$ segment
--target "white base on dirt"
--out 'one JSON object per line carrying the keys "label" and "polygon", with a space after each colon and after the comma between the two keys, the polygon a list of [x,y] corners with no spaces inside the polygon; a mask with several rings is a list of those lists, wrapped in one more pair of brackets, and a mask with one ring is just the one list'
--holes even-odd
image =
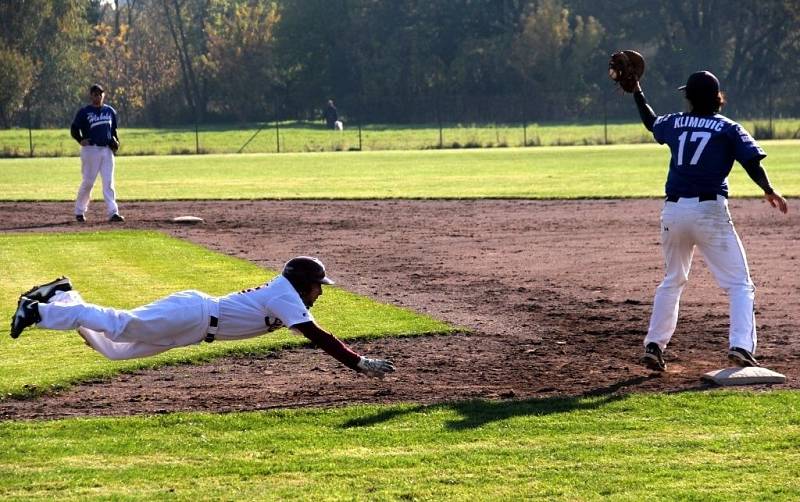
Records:
{"label": "white base on dirt", "polygon": [[776,372],[762,367],[732,367],[713,371],[706,373],[702,376],[702,380],[709,381],[722,386],[785,383],[786,379],[785,375]]}
{"label": "white base on dirt", "polygon": [[205,219],[198,217],[194,216],[190,216],[180,216],[176,217],[171,220],[173,223],[184,224],[194,224],[203,223]]}

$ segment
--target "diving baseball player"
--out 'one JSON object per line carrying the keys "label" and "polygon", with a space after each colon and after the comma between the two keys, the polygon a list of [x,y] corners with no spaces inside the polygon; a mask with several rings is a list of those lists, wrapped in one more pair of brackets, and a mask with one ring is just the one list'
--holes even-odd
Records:
{"label": "diving baseball player", "polygon": [[23,293],[11,323],[11,338],[17,338],[26,327],[36,324],[41,328],[60,330],[76,329],[90,347],[110,359],[116,360],[147,357],[178,347],[218,340],[236,340],[260,336],[285,326],[303,335],[346,366],[371,377],[382,377],[395,369],[390,361],[359,356],[341,341],[318,325],[309,310],[322,292],[322,284],[334,284],[327,275],[323,264],[317,258],[302,256],[287,261],[281,274],[265,285],[219,297],[213,297],[199,291],[192,290],[175,293],[152,303],[132,310],[121,310],[85,303],[68,279],[63,277]]}
{"label": "diving baseball player", "polygon": [[115,109],[104,104],[105,94],[104,89],[98,84],[93,84],[89,91],[91,104],[80,109],[77,113],[71,126],[71,135],[82,146],[80,150],[82,181],[78,191],[75,206],[75,217],[78,222],[85,222],[92,189],[98,174],[102,177],[103,194],[107,210],[107,216],[110,222],[123,222],[124,218],[119,214],[114,185],[115,153],[119,146],[119,140],[117,134],[117,118]]}
{"label": "diving baseball player", "polygon": [[637,81],[633,94],[642,122],[659,144],[665,144],[670,148],[671,156],[665,189],[666,199],[661,215],[661,240],[666,268],[665,278],[656,290],[652,314],[644,343],[645,347],[644,364],[653,370],[662,371],[666,369],[663,353],[673,334],[677,324],[680,296],[687,282],[695,247],[699,249],[719,286],[726,291],[730,301],[729,359],[738,366],[759,366],[755,356],[757,339],[753,305],[755,288],[750,276],[744,249],[732,222],[728,207],[728,176],[735,160],[742,165],[750,177],[764,192],[766,201],[784,213],[788,210],[786,201],[771,185],[761,161],[767,154],[742,126],[719,113],[725,102],[718,79],[709,71],[700,71],[690,75],[685,85],[679,88],[685,92],[691,111],[657,116],[647,102]]}

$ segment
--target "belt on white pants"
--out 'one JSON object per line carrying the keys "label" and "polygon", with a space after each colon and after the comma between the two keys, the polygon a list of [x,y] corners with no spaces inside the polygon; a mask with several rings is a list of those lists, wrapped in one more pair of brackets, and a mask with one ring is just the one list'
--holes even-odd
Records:
{"label": "belt on white pants", "polygon": [[[698,199],[698,202],[702,202],[716,200],[718,199],[718,193],[702,193],[695,197],[683,197],[675,195],[669,194],[666,195],[665,200],[667,202],[671,202],[675,203],[682,199]],[[726,198],[724,195],[722,197]]]}
{"label": "belt on white pants", "polygon": [[209,320],[207,331],[204,340],[205,342],[210,343],[214,342],[218,329],[219,317],[218,319],[219,311],[219,303],[217,298],[213,298],[208,300]]}

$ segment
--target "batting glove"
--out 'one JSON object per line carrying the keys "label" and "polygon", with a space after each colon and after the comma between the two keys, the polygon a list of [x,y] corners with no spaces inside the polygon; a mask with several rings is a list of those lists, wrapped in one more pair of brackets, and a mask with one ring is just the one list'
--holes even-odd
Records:
{"label": "batting glove", "polygon": [[395,372],[395,367],[391,361],[380,359],[371,359],[362,356],[357,364],[357,368],[359,372],[373,378],[383,378],[387,373]]}

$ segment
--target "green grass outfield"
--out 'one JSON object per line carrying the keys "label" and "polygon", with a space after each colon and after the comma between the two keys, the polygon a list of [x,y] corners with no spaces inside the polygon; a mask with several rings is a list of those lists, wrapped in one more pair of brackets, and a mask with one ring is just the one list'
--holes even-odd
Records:
{"label": "green grass outfield", "polygon": [[[253,499],[500,500],[800,500],[800,392],[780,391],[761,393],[719,392],[509,401],[482,401],[423,406],[413,404],[223,414],[186,413],[144,417],[0,422],[0,500],[249,500]],[[117,187],[123,199],[378,197],[621,197],[661,195],[668,156],[663,146],[638,146],[176,157],[120,157]],[[216,295],[260,283],[271,274],[242,260],[225,257],[155,232],[120,232],[63,234],[0,234],[0,267],[5,279],[0,289],[0,318],[8,320],[20,291],[62,273],[70,274],[88,301],[131,307],[180,289],[197,288]],[[0,331],[0,393],[27,395],[143,366],[203,361],[226,352],[264,352],[304,340],[280,333],[243,342],[225,342],[172,351],[156,358],[130,362],[108,362],[85,346],[75,333],[29,330],[14,342]],[[436,321],[372,302],[330,287],[313,311],[322,324],[344,338],[452,330]],[[79,181],[77,159],[0,160],[0,186],[5,200],[72,200]],[[771,179],[786,195],[800,195],[799,142],[765,142]],[[732,177],[734,195],[756,195],[758,190],[737,166]]]}
{"label": "green grass outfield", "polygon": [[223,414],[178,414],[138,418],[0,422],[0,498],[7,500],[467,500],[792,500],[800,499],[800,394],[793,392],[748,393],[710,392],[659,395],[494,402],[479,401],[436,405],[363,406],[321,410],[295,410]]}
{"label": "green grass outfield", "polygon": [[[409,150],[439,148],[467,148],[648,143],[652,142],[652,135],[645,130],[639,122],[622,123],[546,124],[444,124],[441,133],[437,125],[369,125],[362,127],[360,141],[357,124],[347,124],[342,132],[327,130],[319,123],[288,122],[278,124],[246,124],[239,126],[204,126],[195,134],[194,127],[154,128],[120,128],[122,147],[119,155],[176,155],[202,153],[257,153],[343,151],[360,148],[364,150]],[[31,141],[33,145],[33,157],[61,156],[78,156],[79,146],[70,136],[68,128],[31,130],[16,128],[0,130],[0,157],[26,157],[31,155]],[[777,119],[773,121],[773,132],[769,134],[769,123],[764,120],[742,120],[742,124],[759,138],[800,139],[800,119]]]}
{"label": "green grass outfield", "polygon": [[[85,345],[74,331],[25,330],[19,339],[13,341],[7,334],[8,322],[15,309],[18,295],[33,284],[40,284],[62,274],[69,276],[86,301],[115,308],[133,308],[180,290],[197,289],[213,295],[221,295],[262,284],[277,274],[259,268],[243,260],[231,258],[156,232],[116,231],[110,232],[55,234],[0,234],[0,270],[4,270],[0,292],[0,318],[4,323],[0,334],[0,396],[33,394],[66,386],[74,382],[141,368],[181,362],[198,362],[222,355],[237,353],[262,353],[281,348],[306,344],[307,340],[284,329],[266,336],[235,342],[204,343],[188,348],[175,349],[155,357],[128,361],[109,361]],[[324,293],[312,311],[322,326],[344,339],[451,332],[454,328],[431,318],[398,308],[377,303],[334,287],[325,287]]]}
{"label": "green grass outfield", "polygon": [[[118,160],[116,185],[120,200],[221,199],[346,199],[379,198],[583,198],[650,197],[662,195],[670,151],[663,145],[638,145],[452,150],[278,154],[125,157]],[[71,158],[0,159],[0,200],[73,200],[80,181],[79,160]],[[800,140],[762,142],[769,155],[765,163],[773,184],[785,195],[800,195]],[[732,194],[736,196],[762,195],[760,189],[751,182],[742,168],[736,164],[731,175]],[[101,197],[101,190],[97,186],[94,197]]]}

